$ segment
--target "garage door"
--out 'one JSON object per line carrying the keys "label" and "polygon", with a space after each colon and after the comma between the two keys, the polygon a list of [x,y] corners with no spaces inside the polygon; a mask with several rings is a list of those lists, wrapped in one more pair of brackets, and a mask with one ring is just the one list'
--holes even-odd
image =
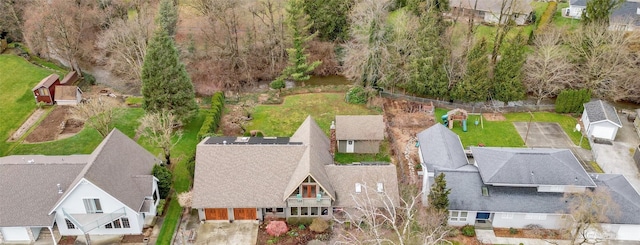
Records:
{"label": "garage door", "polygon": [[640,230],[640,226],[634,225],[622,225],[619,229],[617,237],[618,240],[636,240],[636,241],[640,239],[640,234],[637,232]]}
{"label": "garage door", "polygon": [[228,220],[228,209],[226,208],[206,208],[205,211],[205,216],[207,220]]}
{"label": "garage door", "polygon": [[28,233],[27,234],[27,229],[23,227],[3,227],[5,228],[0,228],[0,231],[5,241],[30,241],[31,239]]}
{"label": "garage door", "polygon": [[592,136],[596,137],[597,138],[601,138],[605,139],[614,140],[615,137],[614,134],[616,128],[607,126],[602,126],[598,125],[593,127]]}
{"label": "garage door", "polygon": [[234,219],[237,220],[255,220],[257,217],[257,213],[256,208],[234,208]]}

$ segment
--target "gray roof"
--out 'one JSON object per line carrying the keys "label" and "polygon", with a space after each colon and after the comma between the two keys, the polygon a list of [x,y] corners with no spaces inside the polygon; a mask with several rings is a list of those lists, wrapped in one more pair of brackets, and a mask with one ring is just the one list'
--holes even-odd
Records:
{"label": "gray roof", "polygon": [[40,88],[40,87],[44,87],[48,88],[58,80],[59,80],[59,75],[55,74],[52,74],[42,79],[32,90],[36,90]]}
{"label": "gray roof", "polygon": [[[383,188],[386,195],[393,203],[397,207],[399,204],[399,193],[397,179],[397,171],[395,165],[391,164],[385,164],[381,165],[326,165],[325,169],[331,180],[331,184],[335,190],[336,200],[333,206],[342,207],[357,207],[356,200],[360,202],[364,200],[358,198],[359,195],[363,195],[368,190],[369,196],[372,200],[374,205],[381,207],[385,205],[380,201],[384,198],[377,199],[373,194],[377,194],[377,183],[383,183]],[[355,193],[355,186],[357,182],[365,186],[360,194]]]}
{"label": "gray roof", "polygon": [[[89,157],[88,163],[82,171],[73,182],[71,188],[84,178],[108,193],[131,209],[139,211],[142,206],[144,199],[152,194],[152,185],[145,186],[141,186],[139,178],[142,176],[151,176],[152,169],[154,165],[161,162],[141,146],[118,130],[114,128],[108,136],[102,141]],[[69,191],[68,189],[63,196],[68,195]],[[54,208],[60,203],[59,201]]]}
{"label": "gray roof", "polygon": [[384,140],[384,135],[385,125],[383,121],[383,115],[337,115],[335,119],[336,133],[336,140]]}
{"label": "gray roof", "polygon": [[638,193],[623,175],[617,174],[594,174],[594,180],[598,186],[598,188],[603,187],[609,192],[614,203],[618,204],[618,213],[613,212],[608,214],[610,221],[607,223],[622,224],[640,224],[640,196]]}
{"label": "gray roof", "polygon": [[[449,6],[452,7],[458,7],[466,9],[477,9],[477,10],[499,14],[501,11],[503,0],[479,0],[481,1],[473,0],[451,0]],[[511,12],[514,13],[529,14],[534,10],[531,6],[531,0],[516,0],[514,1],[508,1],[507,4],[515,3],[511,9]],[[508,10],[509,6],[506,7]]]}
{"label": "gray roof", "polygon": [[417,134],[420,149],[427,168],[431,172],[433,168],[444,169],[456,169],[468,164],[468,160],[465,153],[461,142],[459,136],[441,124],[438,123]]}
{"label": "gray roof", "polygon": [[585,111],[590,123],[593,123],[603,121],[608,121],[619,127],[622,127],[622,125],[618,115],[614,107],[607,103],[601,100],[595,100],[597,101],[592,101],[584,104]]}
{"label": "gray roof", "polygon": [[570,150],[566,149],[534,148],[505,148],[483,147],[471,147],[474,159],[484,183],[492,185],[525,185],[529,186],[550,185],[569,185],[591,187],[595,187],[595,184]]}
{"label": "gray roof", "polygon": [[48,215],[50,209],[63,195],[58,193],[57,183],[61,186],[62,190],[67,190],[76,176],[80,173],[85,166],[89,155],[59,156],[25,156],[15,155],[0,158],[0,208],[0,227],[23,226],[52,226],[55,215]]}

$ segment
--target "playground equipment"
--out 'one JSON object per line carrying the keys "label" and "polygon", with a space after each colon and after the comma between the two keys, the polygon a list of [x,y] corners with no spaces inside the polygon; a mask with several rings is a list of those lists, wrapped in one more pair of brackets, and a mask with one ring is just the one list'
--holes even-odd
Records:
{"label": "playground equipment", "polygon": [[444,125],[449,127],[449,129],[453,129],[453,122],[457,120],[458,122],[459,120],[463,130],[463,132],[467,132],[467,124],[468,114],[466,110],[457,108],[458,109],[451,110],[447,112],[447,114],[442,116],[441,118],[443,121]]}

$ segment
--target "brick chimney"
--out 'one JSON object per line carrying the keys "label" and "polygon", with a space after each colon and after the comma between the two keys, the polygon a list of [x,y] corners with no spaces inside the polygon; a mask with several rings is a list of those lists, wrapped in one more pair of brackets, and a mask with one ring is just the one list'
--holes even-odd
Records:
{"label": "brick chimney", "polygon": [[335,152],[337,147],[336,134],[335,121],[333,121],[331,122],[330,131],[330,152],[332,156],[335,156]]}

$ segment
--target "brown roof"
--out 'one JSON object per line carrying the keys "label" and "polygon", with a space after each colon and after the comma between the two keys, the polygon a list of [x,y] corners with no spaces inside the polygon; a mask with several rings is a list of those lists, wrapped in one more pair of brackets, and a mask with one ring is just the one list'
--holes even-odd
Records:
{"label": "brown roof", "polygon": [[78,76],[76,71],[72,71],[68,73],[67,74],[61,81],[61,84],[67,85],[71,85],[72,84],[78,80]]}
{"label": "brown roof", "polygon": [[384,140],[384,131],[385,127],[382,115],[350,115],[346,116],[336,116],[336,140]]}
{"label": "brown roof", "polygon": [[[356,207],[358,202],[362,202],[367,194],[373,201],[374,205],[381,207],[384,206],[382,200],[388,201],[388,197],[396,207],[399,205],[399,194],[396,170],[396,166],[392,164],[372,165],[361,165],[330,165],[324,166],[338,197],[334,205],[338,207]],[[379,195],[377,191],[377,183],[383,183],[383,190],[386,195]],[[362,184],[362,193],[356,193],[356,183]]]}
{"label": "brown roof", "polygon": [[55,101],[68,100],[76,100],[76,94],[79,90],[80,89],[76,86],[56,86],[56,91],[54,99]]}
{"label": "brown roof", "polygon": [[498,15],[501,11],[503,1],[507,1],[506,2],[505,10],[508,10],[510,5],[513,4],[510,12],[515,13],[528,14],[533,11],[533,9],[530,4],[531,4],[531,0],[515,0],[511,1],[503,0],[479,0],[481,1],[473,0],[450,0],[450,7],[457,7],[467,9],[476,9],[481,11],[490,12]]}
{"label": "brown roof", "polygon": [[56,74],[51,74],[40,81],[32,90],[33,91],[34,91],[42,87],[44,87],[49,88],[53,83],[59,79],[59,76]]}

